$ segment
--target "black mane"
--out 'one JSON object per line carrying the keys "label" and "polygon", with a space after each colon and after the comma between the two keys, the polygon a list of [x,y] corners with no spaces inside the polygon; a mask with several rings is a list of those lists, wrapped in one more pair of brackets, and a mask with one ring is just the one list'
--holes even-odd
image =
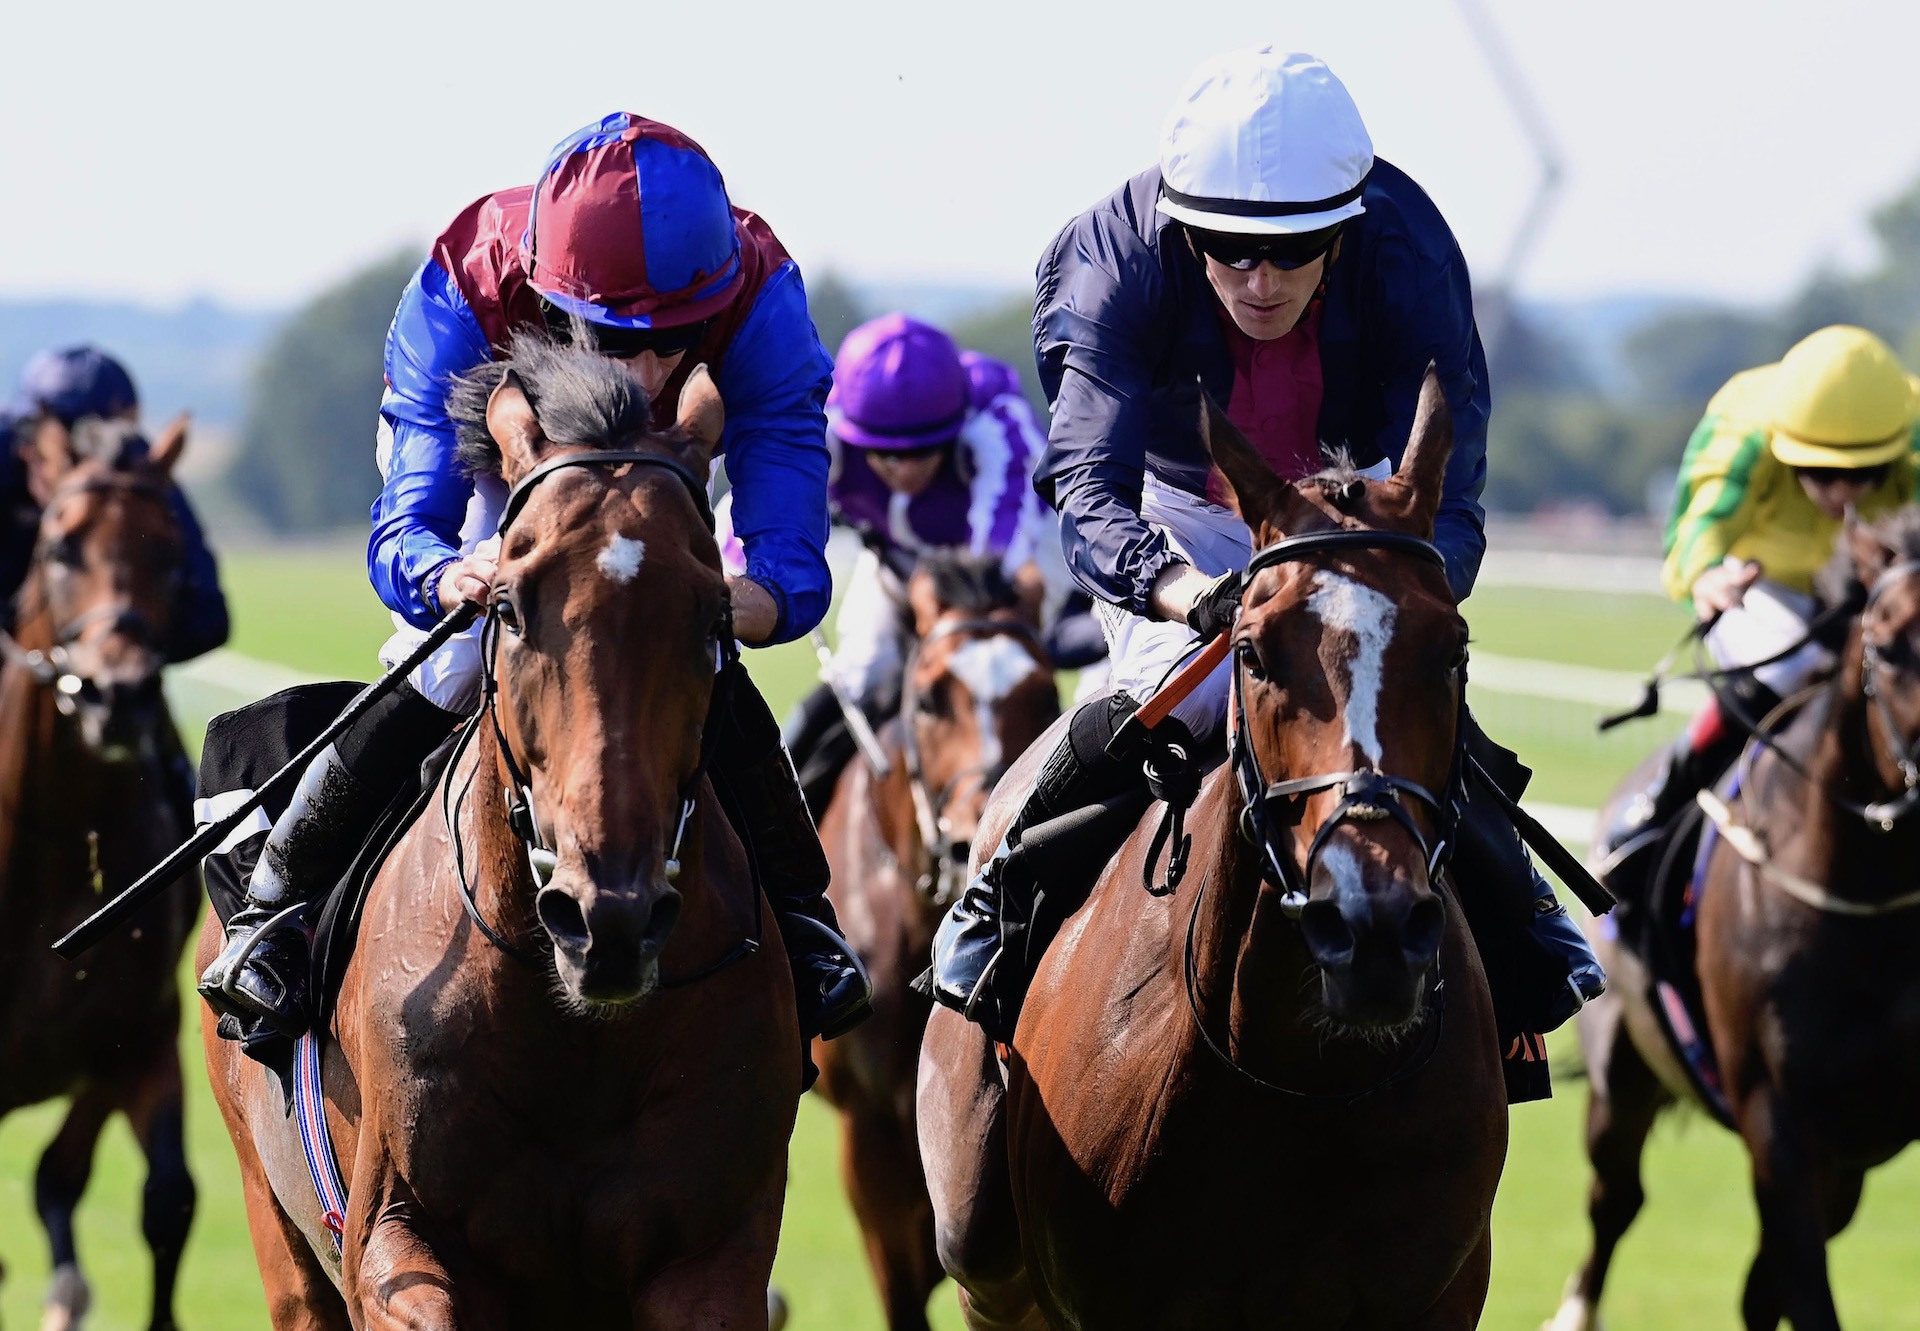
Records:
{"label": "black mane", "polygon": [[920,560],[919,569],[931,579],[936,597],[943,607],[978,615],[1019,607],[1019,595],[996,557],[971,554],[960,550],[941,550],[928,553]]}
{"label": "black mane", "polygon": [[546,438],[556,443],[599,448],[623,447],[651,428],[651,406],[637,381],[620,364],[600,354],[554,338],[544,330],[524,328],[517,333],[506,356],[481,365],[454,380],[447,394],[447,409],[456,426],[458,458],[469,473],[498,473],[502,465],[499,447],[486,426],[487,400],[510,371],[525,393]]}

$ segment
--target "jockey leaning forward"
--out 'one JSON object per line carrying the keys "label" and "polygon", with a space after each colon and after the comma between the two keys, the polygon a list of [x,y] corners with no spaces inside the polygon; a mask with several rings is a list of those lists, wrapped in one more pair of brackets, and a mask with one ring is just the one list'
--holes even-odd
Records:
{"label": "jockey leaning forward", "polygon": [[[1009,1038],[1026,977],[982,983],[999,948],[1002,905],[1023,919],[1034,888],[1018,847],[1024,828],[1136,784],[1141,774],[1106,751],[1115,731],[1174,665],[1231,625],[1251,550],[1251,532],[1231,511],[1198,432],[1204,386],[1280,476],[1299,479],[1323,470],[1334,448],[1369,476],[1385,477],[1405,448],[1425,368],[1435,364],[1452,410],[1454,442],[1435,534],[1456,597],[1470,593],[1484,550],[1482,491],[1489,393],[1465,264],[1449,228],[1427,195],[1400,170],[1378,159],[1348,91],[1318,59],[1264,49],[1237,52],[1204,65],[1164,126],[1160,162],[1069,223],[1040,260],[1034,322],[1038,366],[1052,405],[1052,426],[1037,485],[1059,507],[1069,569],[1098,599],[1117,692],[1080,708],[994,856],[939,929],[929,981],[938,1001],[979,1018],[996,1038]],[[1581,934],[1532,865],[1512,826],[1483,799],[1465,803],[1454,866],[1465,891],[1490,894],[1531,920],[1526,946],[1538,948],[1539,993],[1516,995],[1519,1031],[1548,1031],[1601,991],[1605,980]],[[1230,678],[1224,664],[1172,713],[1204,747],[1223,735]]]}
{"label": "jockey leaning forward", "polygon": [[[25,365],[14,404],[0,411],[0,628],[12,630],[15,598],[30,568],[45,496],[32,493],[20,449],[27,446],[36,421],[49,417],[69,428],[85,417],[139,426],[140,404],[132,377],[116,359],[97,348],[85,345],[39,352]],[[166,642],[159,644],[169,664],[189,660],[226,643],[229,633],[229,615],[216,564],[200,524],[180,487],[168,484],[168,502],[182,541],[182,560]],[[135,437],[134,447],[144,453],[146,441]]]}
{"label": "jockey leaning forward", "polygon": [[[494,534],[506,492],[498,477],[463,474],[445,401],[450,380],[505,350],[517,327],[544,327],[563,339],[582,338],[629,370],[655,403],[655,425],[668,427],[678,392],[697,365],[708,365],[727,406],[722,444],[733,485],[732,515],[747,556],[744,574],[728,578],[736,636],[750,646],[789,641],[816,625],[828,605],[825,412],[831,365],[813,330],[798,269],[761,217],[732,206],[718,170],[699,145],[668,125],[615,113],[561,141],[535,183],[482,197],[453,220],[403,294],[388,339],[377,457],[385,485],[370,514],[369,577],[400,628],[381,653],[388,664],[402,660],[436,622],[463,602],[488,603],[498,547]],[[294,1034],[303,1028],[308,936],[297,923],[251,945],[265,921],[333,886],[373,816],[478,699],[481,664],[478,629],[453,640],[314,762],[263,848],[245,907],[230,920],[226,946],[202,977],[201,992],[241,1027],[255,1021]],[[751,850],[792,960],[803,1036],[839,1034],[866,1014],[870,995],[825,898],[829,872],[768,706],[738,662],[726,689],[708,770],[725,809]]]}
{"label": "jockey leaning forward", "polygon": [[961,352],[943,331],[904,315],[891,313],[850,331],[838,353],[827,411],[833,465],[828,494],[834,519],[859,534],[864,548],[845,583],[838,618],[838,643],[824,683],[798,705],[787,725],[787,741],[815,818],[819,818],[854,744],[834,692],[835,685],[876,723],[895,711],[913,633],[905,586],[923,552],[953,548],[996,558],[1037,616],[1044,580],[1034,560],[1038,542],[1051,536],[1052,524],[1033,489],[1032,476],[1044,441],[1011,367],[979,353]]}
{"label": "jockey leaning forward", "polygon": [[[1758,722],[1834,658],[1828,645],[1809,638],[1814,576],[1831,556],[1848,512],[1869,519],[1885,515],[1914,498],[1920,386],[1880,338],[1861,328],[1838,325],[1817,330],[1790,349],[1779,362],[1737,373],[1712,399],[1685,449],[1666,535],[1665,586],[1674,599],[1691,602],[1706,631],[1707,652],[1721,669],[1755,666],[1727,677],[1724,688],[1745,722]],[[1728,717],[1711,698],[1664,756],[1651,785],[1623,807],[1619,821],[1607,830],[1604,863],[1611,872],[1658,839],[1660,830],[1735,759],[1749,737],[1741,716]]]}

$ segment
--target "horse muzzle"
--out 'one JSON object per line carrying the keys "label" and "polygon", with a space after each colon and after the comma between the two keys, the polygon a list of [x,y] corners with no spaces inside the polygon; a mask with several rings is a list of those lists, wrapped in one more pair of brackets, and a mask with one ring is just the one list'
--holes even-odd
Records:
{"label": "horse muzzle", "polygon": [[1301,913],[1299,927],[1320,978],[1322,1004],[1334,1024],[1357,1031],[1389,1030],[1406,1026],[1418,1018],[1429,975],[1436,964],[1445,924],[1445,906],[1434,893],[1394,882],[1363,893],[1344,888],[1309,899]]}
{"label": "horse muzzle", "polygon": [[164,712],[164,697],[158,671],[131,679],[100,682],[92,678],[73,675],[62,677],[56,700],[59,711],[76,719],[83,742],[105,762],[132,761],[151,747]]}
{"label": "horse muzzle", "polygon": [[558,875],[536,895],[536,915],[552,941],[557,973],[568,994],[581,1003],[597,1006],[624,1006],[644,1000],[660,986],[660,957],[680,911],[681,895],[663,883],[643,890],[612,890]]}

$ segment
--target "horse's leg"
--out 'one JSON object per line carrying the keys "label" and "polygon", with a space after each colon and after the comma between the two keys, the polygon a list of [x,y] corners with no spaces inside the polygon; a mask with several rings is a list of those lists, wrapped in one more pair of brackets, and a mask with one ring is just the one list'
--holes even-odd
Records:
{"label": "horse's leg", "polygon": [[[769,1331],[777,1296],[769,1288],[769,1278],[778,1241],[787,1180],[783,1169],[749,1206],[736,1233],[716,1247],[657,1273],[634,1297],[632,1331],[678,1331],[682,1328],[724,1328],[728,1331]],[[784,1300],[778,1302],[784,1316]]]}
{"label": "horse's leg", "polygon": [[[343,1300],[300,1230],[282,1208],[271,1187],[248,1125],[239,1108],[234,1077],[266,1075],[252,1065],[238,1066],[243,1057],[236,1045],[215,1036],[213,1014],[202,1005],[202,1034],[210,1082],[234,1149],[243,1187],[243,1205],[273,1331],[349,1331],[350,1325]],[[203,942],[201,964],[212,957]]]}
{"label": "horse's leg", "polygon": [[890,1107],[879,1113],[860,1106],[843,1116],[843,1178],[863,1233],[867,1257],[880,1293],[889,1331],[927,1331],[926,1301],[943,1276],[934,1242],[931,1207],[916,1145]]}
{"label": "horse's leg", "polygon": [[115,1106],[111,1089],[98,1083],[88,1083],[76,1094],[57,1133],[41,1157],[35,1179],[35,1205],[49,1241],[53,1273],[41,1323],[42,1331],[69,1331],[80,1326],[90,1304],[90,1290],[79,1268],[73,1230],[74,1212],[89,1180],[95,1147],[104,1124]]}
{"label": "horse's leg", "polygon": [[1645,1201],[1640,1168],[1644,1147],[1659,1110],[1670,1100],[1667,1092],[1633,1043],[1617,997],[1607,996],[1594,1005],[1591,1021],[1582,1023],[1581,1034],[1590,1073],[1585,1145],[1594,1171],[1587,1204],[1593,1242],[1587,1259],[1570,1283],[1561,1306],[1544,1331],[1598,1331],[1600,1301],[1614,1251]]}
{"label": "horse's leg", "polygon": [[918,1133],[935,1220],[935,1236],[940,1262],[960,1287],[959,1302],[967,1323],[975,1331],[1045,1327],[1027,1280],[1009,1177],[1002,1088],[993,1049],[981,1029],[948,1009],[934,1008],[923,1041],[918,1090]]}
{"label": "horse's leg", "polygon": [[1743,1292],[1742,1311],[1748,1331],[1774,1331],[1784,1316],[1797,1331],[1839,1331],[1827,1266],[1826,1241],[1831,1204],[1844,1198],[1810,1156],[1790,1117],[1771,1088],[1758,1088],[1741,1105],[1737,1116],[1751,1158],[1754,1190],[1760,1218],[1761,1242]]}
{"label": "horse's leg", "polygon": [[142,1231],[154,1261],[151,1331],[172,1331],[174,1295],[178,1269],[195,1208],[196,1188],[188,1169],[183,1134],[183,1088],[176,1044],[170,1038],[156,1053],[155,1061],[146,1074],[133,1082],[124,1108],[149,1166],[142,1197]]}
{"label": "horse's leg", "polygon": [[1490,1282],[1492,1240],[1490,1228],[1463,1263],[1453,1280],[1437,1301],[1409,1326],[1409,1331],[1470,1331],[1479,1325]]}

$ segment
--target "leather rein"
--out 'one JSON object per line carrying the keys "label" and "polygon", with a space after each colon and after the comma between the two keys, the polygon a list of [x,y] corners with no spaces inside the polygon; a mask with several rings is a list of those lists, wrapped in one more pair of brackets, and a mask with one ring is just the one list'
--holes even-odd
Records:
{"label": "leather rein", "polygon": [[[482,704],[464,725],[448,766],[453,771],[484,720],[491,726],[496,747],[508,778],[506,822],[524,848],[536,889],[547,884],[558,859],[535,811],[530,772],[517,758],[499,720],[498,650],[503,623],[490,606],[481,631]],[[674,458],[656,452],[628,449],[570,452],[538,464],[511,489],[495,532],[503,539],[537,485],[559,471],[571,468],[633,466],[663,470],[679,481],[692,498],[710,531],[714,520],[704,485],[692,469]],[[460,794],[449,802],[452,780],[442,784],[442,810],[454,852],[456,875],[463,907],[475,926],[495,947],[531,969],[545,972],[549,959],[520,947],[484,918],[468,875],[458,825],[461,806],[472,781],[471,773]],[[698,762],[680,785],[675,828],[666,859],[666,877],[673,882],[681,872],[683,844],[697,808],[700,786],[708,767],[719,728],[704,726]],[[660,989],[689,986],[761,950],[761,915],[756,905],[752,930],[716,960],[685,976],[661,978]],[[715,640],[715,689],[709,706],[710,715],[726,708],[731,669],[740,654],[729,610]]]}
{"label": "leather rein", "polygon": [[[1369,767],[1268,782],[1248,737],[1241,654],[1231,652],[1229,760],[1243,805],[1235,829],[1260,855],[1262,878],[1281,890],[1280,909],[1296,925],[1306,904],[1313,865],[1333,834],[1346,823],[1391,819],[1406,830],[1420,850],[1435,889],[1452,848],[1465,775],[1458,738],[1446,788],[1439,797],[1417,782]],[[1422,1036],[1397,1066],[1369,1086],[1353,1092],[1314,1092],[1273,1082],[1245,1068],[1214,1038],[1202,1016],[1196,961],[1197,924],[1207,882],[1200,882],[1186,927],[1182,964],[1189,1013],[1205,1047],[1220,1062],[1253,1088],[1302,1100],[1353,1102],[1403,1081],[1422,1069],[1437,1049],[1445,1007],[1444,981],[1437,960],[1428,977]],[[1444,567],[1444,557],[1432,542],[1402,533],[1343,529],[1286,538],[1256,551],[1245,572],[1246,589],[1260,571],[1325,553],[1342,554],[1365,550],[1406,554]],[[1299,823],[1308,797],[1332,789],[1340,796],[1332,813],[1319,826],[1300,860],[1280,845],[1286,829]],[[1440,833],[1430,841],[1408,811],[1408,803],[1426,807]],[[1465,659],[1454,670],[1460,693],[1456,738],[1465,719]]]}

